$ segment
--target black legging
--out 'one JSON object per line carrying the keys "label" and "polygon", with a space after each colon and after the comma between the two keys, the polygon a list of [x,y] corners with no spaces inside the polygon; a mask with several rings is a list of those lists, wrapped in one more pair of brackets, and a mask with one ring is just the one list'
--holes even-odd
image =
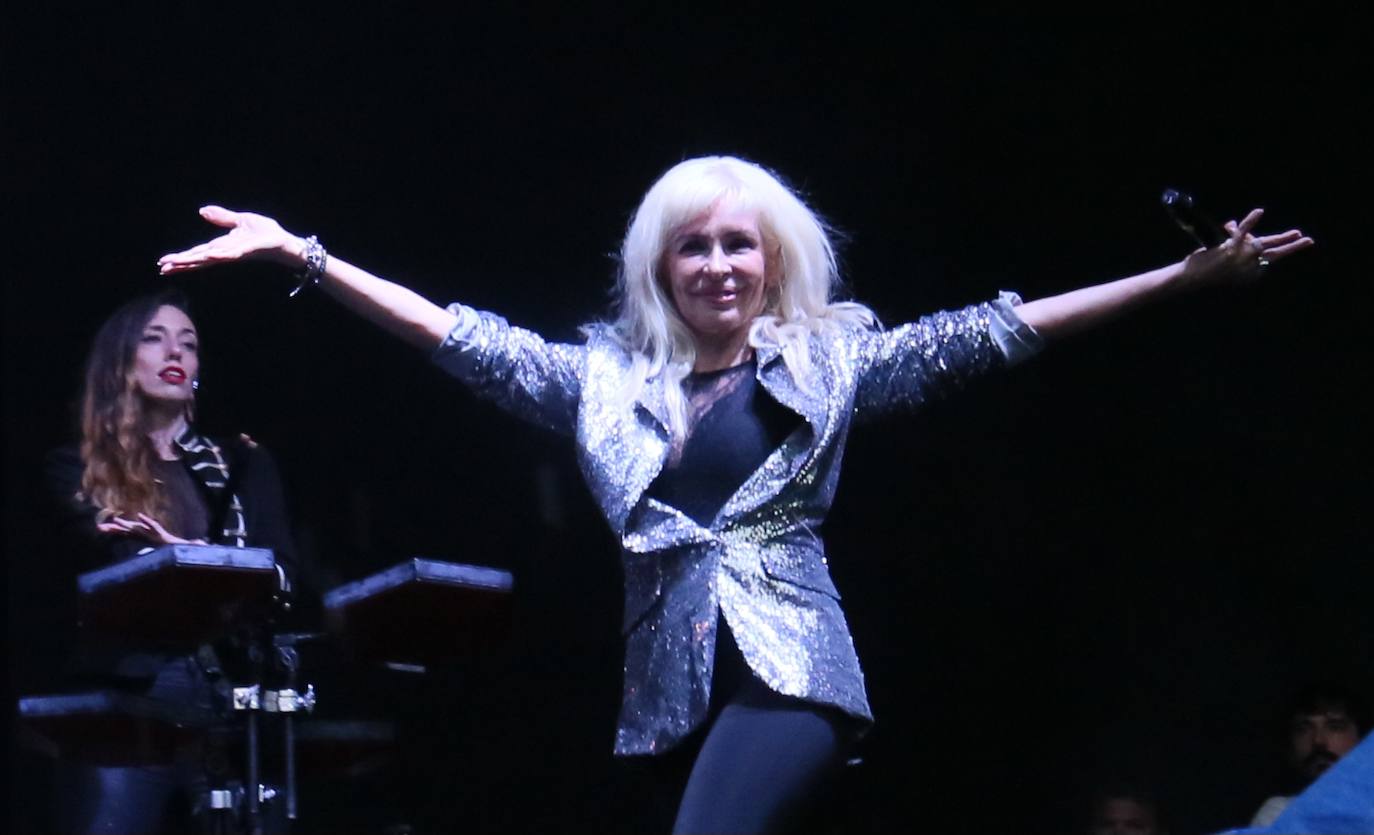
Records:
{"label": "black legging", "polygon": [[[173,763],[158,765],[99,766],[76,761],[58,761],[54,784],[57,831],[64,833],[138,833],[183,832],[192,829],[191,808],[206,787],[197,744],[179,750]],[[213,710],[213,690],[193,657],[176,657],[164,662],[155,679],[139,695],[162,701]]]}
{"label": "black legging", "polygon": [[[198,737],[189,744],[181,746],[170,763],[155,765],[100,766],[78,761],[58,761],[54,775],[55,831],[75,835],[128,835],[132,833],[195,832],[231,831],[228,813],[207,813],[203,807],[207,788],[204,737]],[[160,701],[194,707],[207,712],[223,712],[224,704],[195,657],[185,655],[167,660],[149,685],[138,691],[138,695]],[[265,804],[262,822],[267,832],[286,831],[283,803]]]}
{"label": "black legging", "polygon": [[720,623],[709,720],[693,762],[673,828],[677,835],[698,835],[702,833],[774,833],[791,830],[820,785],[843,764],[856,736],[857,724],[837,711],[775,693],[749,671],[723,618]]}

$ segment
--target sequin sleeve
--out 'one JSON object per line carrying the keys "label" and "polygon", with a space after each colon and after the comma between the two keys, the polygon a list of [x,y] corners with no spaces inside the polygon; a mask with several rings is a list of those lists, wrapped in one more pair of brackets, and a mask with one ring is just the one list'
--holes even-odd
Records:
{"label": "sequin sleeve", "polygon": [[856,415],[867,418],[897,410],[912,410],[963,387],[970,379],[997,368],[1020,362],[1040,349],[1040,337],[1017,317],[1011,308],[1019,301],[1013,294],[1004,294],[998,300],[953,311],[940,312],[887,331],[865,332],[854,344],[858,381],[855,399]]}
{"label": "sequin sleeve", "polygon": [[568,435],[574,434],[582,380],[586,363],[585,345],[548,342],[537,334],[511,325],[502,317],[453,303],[447,309],[458,317],[458,322],[432,355],[432,361],[442,369],[465,383],[476,395],[492,402],[509,413],[543,427]]}

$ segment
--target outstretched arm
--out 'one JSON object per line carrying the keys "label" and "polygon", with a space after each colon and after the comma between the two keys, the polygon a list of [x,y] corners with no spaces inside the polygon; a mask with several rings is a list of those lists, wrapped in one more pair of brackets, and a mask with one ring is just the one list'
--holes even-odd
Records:
{"label": "outstretched arm", "polygon": [[[467,384],[478,395],[527,420],[561,432],[572,434],[584,368],[585,346],[549,343],[537,334],[508,324],[500,317],[455,305],[448,309],[437,306],[415,292],[330,256],[325,261],[320,283],[323,290],[360,315],[407,342],[430,353],[435,363]],[[158,262],[161,273],[168,275],[246,259],[263,260],[301,269],[305,266],[308,243],[284,230],[275,220],[261,215],[208,206],[199,212],[207,221],[230,230],[222,236],[180,253],[165,255]]]}
{"label": "outstretched arm", "polygon": [[1240,222],[1229,221],[1225,227],[1231,238],[1214,247],[1197,250],[1180,262],[1141,274],[1029,302],[1016,308],[1017,315],[1046,339],[1057,339],[1107,322],[1143,304],[1194,288],[1255,276],[1267,265],[1311,246],[1314,241],[1296,229],[1273,235],[1256,235],[1251,232],[1263,214],[1263,209],[1254,209]]}
{"label": "outstretched arm", "polygon": [[[326,259],[320,285],[324,291],[358,314],[412,345],[430,351],[436,348],[457,323],[457,316],[405,287],[371,274],[331,255]],[[217,238],[179,253],[164,255],[158,262],[160,273],[167,275],[248,259],[269,261],[295,268],[304,268],[306,241],[286,231],[272,218],[248,212],[234,212],[215,205],[200,209],[201,216],[211,223],[230,230]]]}

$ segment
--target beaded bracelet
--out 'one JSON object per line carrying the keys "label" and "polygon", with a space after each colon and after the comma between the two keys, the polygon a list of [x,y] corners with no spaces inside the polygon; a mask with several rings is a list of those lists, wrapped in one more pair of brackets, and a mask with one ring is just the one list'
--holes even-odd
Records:
{"label": "beaded bracelet", "polygon": [[300,283],[290,292],[289,297],[293,298],[308,286],[314,286],[319,284],[323,275],[328,254],[315,235],[306,237],[303,255],[306,264],[299,274]]}

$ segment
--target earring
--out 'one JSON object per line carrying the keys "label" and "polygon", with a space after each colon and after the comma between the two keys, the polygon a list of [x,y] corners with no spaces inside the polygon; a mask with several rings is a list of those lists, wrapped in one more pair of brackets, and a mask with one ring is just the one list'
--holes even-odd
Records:
{"label": "earring", "polygon": [[193,392],[198,392],[200,385],[200,380],[197,378],[192,380],[191,385]]}

